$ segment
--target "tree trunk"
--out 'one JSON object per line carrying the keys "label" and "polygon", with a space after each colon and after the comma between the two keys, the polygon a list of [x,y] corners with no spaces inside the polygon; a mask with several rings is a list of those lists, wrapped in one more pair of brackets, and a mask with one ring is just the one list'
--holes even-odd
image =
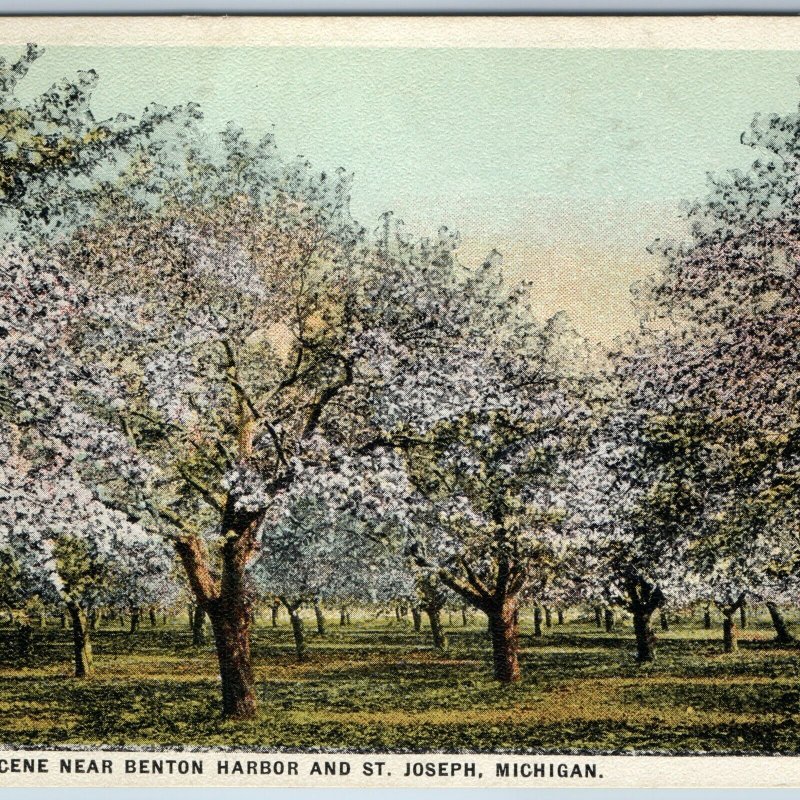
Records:
{"label": "tree trunk", "polygon": [[[248,590],[247,567],[258,546],[258,533],[263,517],[262,512],[249,512],[237,509],[235,500],[229,496],[222,511],[221,528],[225,533],[221,556],[221,571],[213,570],[205,543],[199,536],[189,535],[174,540],[175,547],[183,565],[196,602],[210,618],[220,670],[223,716],[229,719],[242,719],[255,717],[257,708],[251,660],[250,634],[253,618],[253,599]],[[240,443],[247,444],[246,435],[251,428],[245,425],[240,433]]]}
{"label": "tree trunk", "polygon": [[604,611],[604,624],[606,633],[610,633],[614,630],[615,624],[615,617],[613,609],[607,607]]}
{"label": "tree trunk", "polygon": [[771,620],[776,632],[776,642],[780,644],[789,644],[794,641],[794,637],[790,634],[783,616],[777,606],[774,602],[767,602],[766,604],[770,614]]}
{"label": "tree trunk", "polygon": [[736,626],[734,620],[735,609],[727,608],[723,610],[723,648],[725,653],[735,652],[738,648]]}
{"label": "tree trunk", "polygon": [[506,599],[504,603],[490,606],[486,612],[489,619],[489,627],[493,650],[494,678],[503,683],[510,683],[518,681],[521,676],[518,658],[519,646],[519,635],[516,614],[517,604],[515,598]]}
{"label": "tree trunk", "polygon": [[205,625],[206,617],[206,613],[201,606],[196,606],[193,613],[192,636],[192,645],[196,647],[201,646],[206,643]]}
{"label": "tree trunk", "polygon": [[424,609],[429,619],[433,643],[434,648],[439,651],[443,651],[447,649],[447,640],[442,627],[441,618],[441,607],[435,606],[426,606]]}
{"label": "tree trunk", "polygon": [[548,607],[544,607],[545,623],[545,627],[549,630],[552,626],[552,620],[551,609]]}
{"label": "tree trunk", "polygon": [[325,620],[322,608],[318,600],[314,600],[314,608],[318,635],[323,636],[326,634]]}
{"label": "tree trunk", "polygon": [[411,610],[413,622],[413,627],[415,632],[418,633],[421,631],[422,617],[420,610],[417,606],[412,606]]}
{"label": "tree trunk", "polygon": [[195,607],[192,603],[188,607],[188,612],[189,628],[192,629],[194,628],[194,611]]}
{"label": "tree trunk", "polygon": [[564,625],[564,612],[562,608],[558,608],[557,611],[557,623],[560,627]]}
{"label": "tree trunk", "polygon": [[351,615],[349,610],[346,610],[345,614],[346,620],[346,625],[349,626],[351,625]]}
{"label": "tree trunk", "polygon": [[66,620],[66,614],[62,611],[60,614],[60,628],[62,629],[66,629],[67,625]]}
{"label": "tree trunk", "polygon": [[132,634],[137,632],[139,627],[140,617],[140,610],[137,606],[136,608],[131,608],[130,613],[130,622],[129,633]]}
{"label": "tree trunk", "polygon": [[[216,599],[205,611],[211,620],[221,677],[223,715],[227,718],[243,719],[255,717],[256,712],[256,703],[250,653],[250,629],[252,620],[249,605],[245,603],[233,603],[225,604]],[[198,615],[199,605],[195,612],[195,621]]]}
{"label": "tree trunk", "polygon": [[709,607],[706,607],[704,611],[703,620],[704,629],[709,630],[712,628],[712,623],[710,609]]}
{"label": "tree trunk", "polygon": [[295,644],[297,659],[300,662],[306,661],[307,653],[305,641],[305,637],[304,624],[299,609],[299,605],[294,607],[286,606],[289,613]]}
{"label": "tree trunk", "polygon": [[347,626],[347,616],[346,609],[343,605],[340,609],[340,626]]}
{"label": "tree trunk", "polygon": [[278,626],[278,619],[279,615],[280,605],[279,601],[275,601],[271,607],[271,622],[273,628]]}
{"label": "tree trunk", "polygon": [[739,608],[740,616],[740,626],[742,630],[745,630],[747,626],[747,615],[746,604],[742,603]]}
{"label": "tree trunk", "polygon": [[463,605],[461,609],[462,621],[462,626],[465,627],[469,624],[468,623],[467,606]]}
{"label": "tree trunk", "polygon": [[87,618],[83,610],[75,602],[71,602],[66,605],[72,621],[74,653],[74,673],[76,678],[87,678],[93,675],[92,651]]}
{"label": "tree trunk", "polygon": [[151,607],[149,610],[149,621],[151,627],[157,627],[157,617],[156,613],[155,608]]}
{"label": "tree trunk", "polygon": [[167,615],[165,611],[163,614],[162,612],[162,626],[165,627],[167,626]]}
{"label": "tree trunk", "polygon": [[595,618],[595,622],[596,628],[601,629],[603,626],[602,614],[602,610],[599,605],[594,607]]}
{"label": "tree trunk", "polygon": [[662,610],[660,613],[660,623],[662,631],[669,631],[669,620],[666,611]]}
{"label": "tree trunk", "polygon": [[634,628],[637,650],[637,661],[644,663],[653,661],[655,657],[654,650],[655,637],[652,628],[650,619],[652,612],[648,612],[642,608],[638,608],[633,611]]}
{"label": "tree trunk", "polygon": [[536,605],[534,608],[534,637],[538,638],[542,636],[542,611],[540,606]]}
{"label": "tree trunk", "polygon": [[396,604],[395,609],[395,613],[396,621],[399,622],[401,621],[401,617],[400,606]]}

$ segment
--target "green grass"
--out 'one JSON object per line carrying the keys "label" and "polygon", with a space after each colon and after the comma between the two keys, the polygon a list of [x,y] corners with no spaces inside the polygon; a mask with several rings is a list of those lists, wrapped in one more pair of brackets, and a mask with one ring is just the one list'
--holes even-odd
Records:
{"label": "green grass", "polygon": [[634,662],[632,633],[629,624],[608,635],[579,618],[534,640],[528,625],[523,625],[522,682],[505,688],[490,677],[490,651],[483,626],[449,627],[450,649],[444,656],[431,651],[427,631],[418,634],[396,623],[363,619],[350,628],[331,627],[324,639],[309,632],[310,659],[297,665],[289,626],[256,628],[253,649],[260,709],[257,721],[227,723],[220,719],[215,657],[211,646],[192,648],[185,620],[131,635],[110,627],[94,634],[96,676],[88,681],[71,678],[71,633],[54,628],[34,631],[31,658],[20,664],[11,630],[0,628],[0,743],[21,747],[79,745],[258,748],[262,749],[437,750],[557,752],[800,753],[800,648],[775,646],[766,620],[759,618],[742,635],[739,652],[722,655],[719,630],[699,630],[697,620],[686,620],[659,636],[656,662],[641,667]]}

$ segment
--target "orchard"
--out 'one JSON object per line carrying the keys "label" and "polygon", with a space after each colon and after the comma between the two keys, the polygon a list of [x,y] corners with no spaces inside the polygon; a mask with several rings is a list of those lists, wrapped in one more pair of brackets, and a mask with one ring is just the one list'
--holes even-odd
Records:
{"label": "orchard", "polygon": [[[0,62],[0,537],[0,709],[16,709],[17,722],[0,723],[4,743],[80,743],[442,748],[715,750],[730,730],[744,730],[741,751],[791,751],[790,707],[777,701],[800,666],[793,633],[800,603],[800,408],[798,395],[800,354],[800,114],[757,117],[743,142],[756,152],[751,170],[711,177],[707,198],[688,209],[688,240],[656,243],[660,271],[632,287],[640,324],[607,348],[582,339],[563,312],[542,320],[532,312],[532,286],[508,277],[496,250],[475,268],[461,262],[459,235],[443,226],[431,237],[413,235],[390,213],[365,228],[350,213],[351,174],[283,158],[271,135],[253,141],[234,123],[210,138],[199,106],[147,107],[138,118],[95,119],[90,97],[98,76],[87,71],[24,103],[16,89],[42,51],[31,45],[17,62]],[[30,702],[51,722],[37,729],[20,718]]]}

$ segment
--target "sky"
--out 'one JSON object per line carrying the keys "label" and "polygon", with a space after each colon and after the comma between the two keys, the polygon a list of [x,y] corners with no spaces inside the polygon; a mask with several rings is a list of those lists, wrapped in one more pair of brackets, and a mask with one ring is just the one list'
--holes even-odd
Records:
{"label": "sky", "polygon": [[[628,296],[630,283],[657,268],[656,258],[645,251],[656,237],[682,236],[681,203],[703,197],[707,173],[748,165],[757,154],[739,142],[755,112],[795,112],[800,98],[800,54],[791,51],[479,48],[242,47],[50,46],[26,79],[23,94],[32,94],[79,69],[95,68],[101,78],[94,97],[95,114],[103,119],[123,111],[136,114],[148,103],[200,102],[208,128],[219,131],[232,119],[254,136],[271,130],[284,156],[303,155],[322,171],[342,166],[355,174],[352,211],[361,224],[376,225],[382,211],[391,210],[415,232],[432,233],[442,224],[462,232],[462,259],[475,264],[493,247],[502,252],[510,276],[532,281],[535,307],[542,317],[565,309],[578,329],[591,339],[607,341],[636,322]],[[0,56],[14,56],[18,48],[1,47]]]}

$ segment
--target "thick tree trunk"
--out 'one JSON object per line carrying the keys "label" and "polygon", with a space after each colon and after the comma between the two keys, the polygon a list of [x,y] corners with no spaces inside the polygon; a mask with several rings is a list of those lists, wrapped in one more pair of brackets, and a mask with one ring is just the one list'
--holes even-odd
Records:
{"label": "thick tree trunk", "polygon": [[746,605],[743,601],[739,608],[740,618],[740,626],[742,630],[747,629],[747,614]]}
{"label": "thick tree trunk", "polygon": [[548,607],[544,607],[545,623],[545,627],[549,630],[552,626],[552,620],[551,609]]}
{"label": "thick tree trunk", "polygon": [[74,653],[74,673],[76,678],[87,678],[93,675],[92,651],[87,618],[85,613],[76,603],[70,602],[67,607],[72,622]]}
{"label": "thick tree trunk", "polygon": [[151,627],[157,627],[157,617],[156,613],[155,608],[151,607],[149,610],[149,621]]}
{"label": "thick tree trunk", "polygon": [[613,609],[609,608],[604,609],[604,619],[605,631],[610,634],[614,629],[615,625],[615,617]]}
{"label": "thick tree trunk", "polygon": [[562,608],[558,608],[557,611],[557,623],[560,627],[564,625],[564,612]]}
{"label": "thick tree trunk", "polygon": [[307,651],[305,641],[305,636],[304,623],[300,614],[299,605],[294,607],[286,606],[289,613],[295,644],[297,659],[300,663],[307,659]]}
{"label": "thick tree trunk", "polygon": [[776,632],[776,642],[780,644],[789,644],[793,642],[794,638],[789,631],[784,618],[777,606],[774,602],[767,602],[766,604],[770,614],[771,620]]}
{"label": "thick tree trunk", "polygon": [[542,611],[540,606],[536,605],[534,608],[534,612],[533,616],[534,622],[534,637],[538,638],[542,636]]}
{"label": "thick tree trunk", "polygon": [[486,611],[489,621],[489,627],[493,650],[494,678],[503,683],[510,683],[518,681],[521,676],[518,657],[519,649],[519,636],[517,619],[516,615],[517,603],[515,598],[509,598],[504,603],[491,606]]}
{"label": "thick tree trunk", "polygon": [[669,621],[668,616],[666,611],[662,610],[660,613],[660,623],[662,631],[669,631]]}
{"label": "thick tree trunk", "polygon": [[447,640],[442,627],[441,618],[441,607],[437,606],[426,606],[424,609],[429,619],[431,630],[433,645],[436,650],[443,651],[447,649]]}
{"label": "thick tree trunk", "polygon": [[223,716],[230,719],[252,718],[256,715],[257,705],[251,661],[250,634],[253,618],[252,609],[253,599],[250,595],[246,578],[247,565],[257,548],[258,533],[263,516],[237,509],[235,500],[229,496],[226,500],[221,519],[221,528],[225,533],[221,556],[221,568],[219,576],[212,568],[205,543],[199,536],[188,535],[175,540],[175,548],[183,564],[197,605],[203,608],[211,621],[220,671]]}
{"label": "thick tree trunk", "polygon": [[413,627],[415,632],[418,633],[421,631],[422,620],[422,616],[419,607],[415,606],[412,606],[411,610],[413,622]]}
{"label": "thick tree trunk", "polygon": [[653,613],[640,608],[634,610],[633,614],[634,622],[634,628],[637,650],[637,661],[644,663],[653,661],[655,657],[654,648],[655,638],[651,624],[651,613]]}
{"label": "thick tree trunk", "polygon": [[140,617],[140,610],[137,606],[137,608],[130,608],[130,620],[129,633],[132,634],[137,632],[139,627]]}
{"label": "thick tree trunk", "polygon": [[[212,624],[221,677],[223,715],[227,718],[241,719],[254,717],[256,713],[256,704],[250,654],[250,631],[252,619],[249,605],[242,603],[223,604],[217,599],[206,611]],[[196,608],[195,619],[198,613]]]}
{"label": "thick tree trunk", "polygon": [[278,626],[278,621],[279,615],[280,605],[279,601],[275,601],[271,607],[271,623],[273,628]]}
{"label": "thick tree trunk", "polygon": [[196,606],[194,610],[192,621],[192,645],[198,647],[206,643],[205,625],[206,617],[206,613],[201,606]]}
{"label": "thick tree trunk", "polygon": [[704,629],[709,630],[712,628],[712,623],[710,610],[709,606],[704,609],[703,622]]}
{"label": "thick tree trunk", "polygon": [[736,625],[734,619],[735,609],[729,609],[727,608],[723,610],[723,648],[725,653],[731,653],[738,649]]}
{"label": "thick tree trunk", "polygon": [[345,611],[346,621],[346,625],[349,626],[351,625],[351,614],[349,610],[349,609]]}
{"label": "thick tree trunk", "polygon": [[323,636],[326,634],[326,629],[325,620],[322,608],[319,601],[315,599],[314,604],[314,609],[318,635]]}
{"label": "thick tree trunk", "polygon": [[602,611],[601,607],[598,605],[594,607],[595,618],[595,622],[596,628],[601,629],[603,626]]}

